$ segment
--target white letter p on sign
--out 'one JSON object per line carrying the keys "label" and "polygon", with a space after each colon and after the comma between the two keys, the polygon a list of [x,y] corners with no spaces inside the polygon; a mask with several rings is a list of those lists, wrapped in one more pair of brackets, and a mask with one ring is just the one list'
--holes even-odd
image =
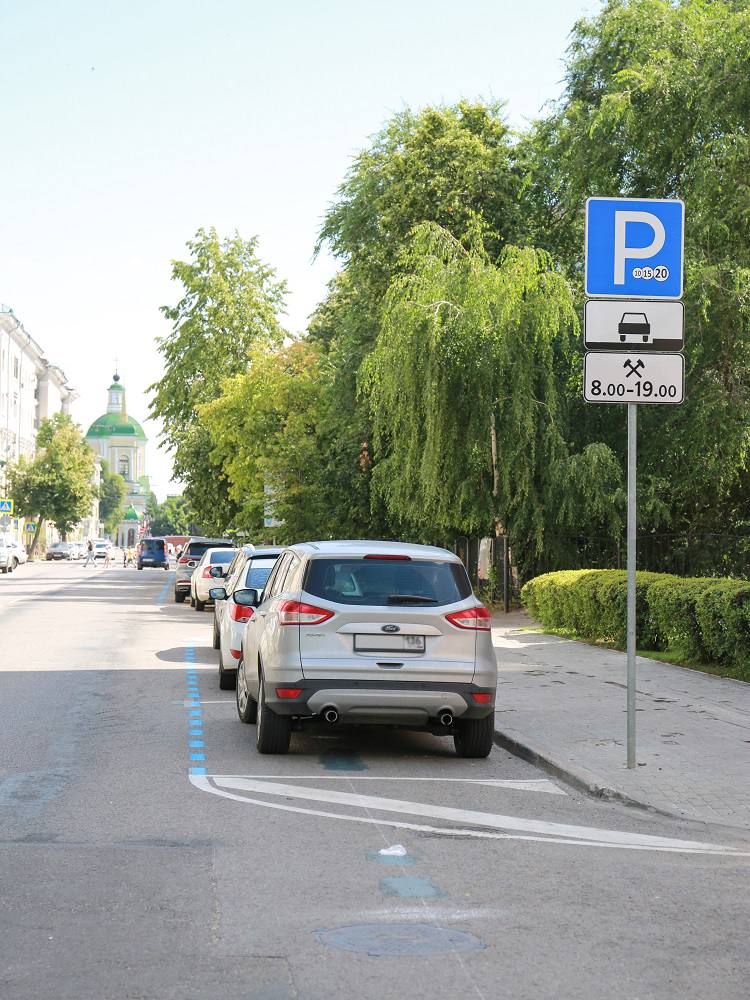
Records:
{"label": "white letter p on sign", "polygon": [[[657,254],[663,247],[665,240],[665,229],[660,219],[651,213],[639,211],[615,211],[614,267],[614,284],[625,284],[625,259],[642,259],[649,258]],[[644,247],[631,248],[626,246],[626,228],[628,222],[643,223],[651,227],[654,234],[652,243],[648,246]]]}

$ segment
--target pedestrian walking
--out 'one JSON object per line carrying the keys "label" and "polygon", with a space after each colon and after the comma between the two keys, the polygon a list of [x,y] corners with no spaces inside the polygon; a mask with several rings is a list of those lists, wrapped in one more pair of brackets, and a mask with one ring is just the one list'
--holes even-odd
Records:
{"label": "pedestrian walking", "polygon": [[104,566],[109,568],[111,561],[111,545],[108,544],[105,549],[105,555]]}
{"label": "pedestrian walking", "polygon": [[89,565],[93,563],[95,565],[94,547],[93,543],[91,539],[89,539],[87,545],[87,551],[86,558],[84,563],[84,567]]}

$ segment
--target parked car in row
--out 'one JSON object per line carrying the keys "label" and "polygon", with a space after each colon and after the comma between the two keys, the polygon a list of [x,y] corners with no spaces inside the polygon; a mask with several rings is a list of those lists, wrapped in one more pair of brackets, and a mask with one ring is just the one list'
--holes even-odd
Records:
{"label": "parked car in row", "polygon": [[95,560],[101,559],[104,560],[112,546],[110,541],[105,539],[93,539],[94,547],[94,556]]}
{"label": "parked car in row", "polygon": [[[464,566],[455,554],[436,547],[385,542],[330,541],[292,545],[283,550],[263,587],[234,588],[232,598],[236,605],[253,609],[245,624],[236,679],[237,712],[242,723],[256,723],[256,745],[260,753],[287,753],[292,731],[311,721],[408,727],[452,736],[459,757],[487,757],[493,745],[497,664],[491,641],[489,611],[476,599]],[[212,599],[227,603],[227,587],[211,589]]]}
{"label": "parked car in row", "polygon": [[5,544],[10,549],[11,557],[11,571],[15,569],[20,565],[24,564],[29,560],[25,546],[21,543],[13,539],[6,539]]}
{"label": "parked car in row", "polygon": [[192,575],[190,583],[190,605],[198,611],[203,611],[206,605],[211,599],[209,593],[217,578],[223,576],[224,572],[233,559],[237,550],[233,548],[217,548],[213,547],[206,550],[199,561]]}
{"label": "parked car in row", "polygon": [[242,642],[246,622],[254,614],[254,608],[242,603],[244,592],[250,589],[262,591],[282,549],[271,547],[257,547],[249,545],[243,547],[236,555],[225,573],[223,584],[220,588],[214,580],[212,589],[214,594],[213,647],[219,650],[219,687],[224,690],[234,690],[237,664],[241,656]]}
{"label": "parked car in row", "polygon": [[45,557],[47,561],[53,561],[70,560],[74,558],[74,548],[71,542],[57,541],[47,548]]}
{"label": "parked car in row", "polygon": [[0,538],[0,573],[5,574],[13,571],[16,567],[12,547],[8,544],[4,538]]}
{"label": "parked car in row", "polygon": [[190,593],[192,575],[201,557],[208,548],[235,548],[234,543],[226,539],[214,539],[198,536],[194,536],[187,540],[177,561],[174,589],[174,602],[183,603],[185,599]]}

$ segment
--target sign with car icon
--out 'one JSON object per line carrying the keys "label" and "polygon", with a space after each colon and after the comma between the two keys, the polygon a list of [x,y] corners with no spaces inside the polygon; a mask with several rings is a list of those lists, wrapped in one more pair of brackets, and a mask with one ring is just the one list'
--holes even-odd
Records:
{"label": "sign with car icon", "polygon": [[646,300],[630,303],[615,299],[591,299],[585,303],[584,322],[584,340],[587,349],[604,351],[636,349],[640,351],[667,352],[681,351],[684,345],[683,331],[684,319],[684,307],[682,302],[655,300]]}

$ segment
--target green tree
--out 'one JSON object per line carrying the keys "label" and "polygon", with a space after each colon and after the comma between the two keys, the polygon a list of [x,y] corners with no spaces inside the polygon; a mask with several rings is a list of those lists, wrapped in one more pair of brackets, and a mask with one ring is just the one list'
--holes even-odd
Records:
{"label": "green tree", "polygon": [[387,289],[402,267],[401,253],[414,227],[427,221],[439,224],[461,242],[480,227],[490,252],[496,255],[518,229],[520,176],[513,163],[513,138],[503,118],[502,105],[462,102],[454,106],[407,110],[393,116],[357,156],[324,220],[318,245],[326,244],[344,266],[311,320],[308,335],[322,345],[324,352],[321,368],[324,383],[318,424],[319,462],[325,470],[330,510],[336,512],[339,530],[331,532],[359,537],[388,536],[399,530],[379,496],[370,494],[370,479],[374,464],[370,412],[357,395],[357,371],[374,346],[382,320],[382,311]]}
{"label": "green tree", "polygon": [[283,526],[272,529],[275,537],[287,541],[319,536],[330,522],[330,513],[326,508],[325,486],[318,474],[320,456],[317,437],[320,396],[320,350],[316,345],[302,340],[296,340],[280,348],[273,345],[258,343],[251,348],[248,371],[225,381],[221,397],[201,408],[201,419],[214,444],[213,458],[220,465],[230,484],[230,497],[237,506],[234,526],[257,538],[268,534],[263,518],[270,512]]}
{"label": "green tree", "polygon": [[43,420],[37,435],[37,452],[32,460],[22,459],[8,466],[7,477],[10,493],[14,498],[18,515],[38,520],[31,552],[33,558],[43,522],[52,520],[63,537],[81,520],[89,514],[95,494],[93,481],[95,456],[82,437],[79,429],[67,415],[57,414],[52,418]]}
{"label": "green tree", "polygon": [[152,511],[149,526],[150,533],[154,536],[175,535],[188,535],[198,531],[197,522],[189,502],[185,496],[168,496],[164,502],[155,506]]}
{"label": "green tree", "polygon": [[114,534],[124,514],[124,504],[127,488],[124,478],[119,474],[111,472],[107,462],[102,460],[102,467],[101,482],[99,490],[99,513],[100,519],[109,534]]}
{"label": "green tree", "polygon": [[386,298],[384,319],[377,345],[363,367],[363,387],[372,408],[377,453],[382,456],[374,471],[374,485],[392,514],[404,526],[428,539],[457,530],[468,533],[505,532],[533,556],[551,548],[556,535],[598,518],[612,528],[620,522],[619,468],[606,447],[593,445],[572,457],[566,443],[564,392],[556,373],[556,353],[566,354],[577,323],[570,287],[544,251],[505,246],[495,266],[487,255],[477,233],[469,250],[438,225],[419,226],[403,258],[404,274],[393,282]]}
{"label": "green tree", "polygon": [[152,385],[151,416],[162,421],[164,441],[173,454],[175,475],[185,483],[185,495],[209,530],[222,531],[232,522],[236,509],[229,496],[229,483],[211,457],[212,445],[208,435],[197,419],[198,407],[218,396],[222,379],[246,370],[248,351],[255,341],[280,342],[283,334],[277,315],[283,308],[286,287],[257,255],[257,237],[245,241],[237,234],[221,241],[214,229],[200,230],[188,244],[189,261],[172,261],[172,278],[183,285],[184,295],[175,307],[162,306],[163,315],[173,324],[171,332],[158,340],[164,363],[164,375]]}
{"label": "green tree", "polygon": [[[551,114],[535,125],[519,146],[518,157],[526,178],[524,207],[531,239],[551,251],[575,283],[579,302],[582,298],[583,204],[590,194],[682,198],[686,206],[686,324],[687,400],[681,407],[641,407],[639,458],[640,509],[645,528],[668,527],[678,531],[712,531],[739,515],[749,516],[747,468],[750,462],[750,141],[747,124],[750,119],[750,4],[725,0],[610,0],[599,14],[576,24],[568,53],[564,94]],[[609,443],[625,461],[624,412],[618,407],[586,407],[577,397],[577,386],[571,397],[571,433],[578,446],[597,439]]]}

